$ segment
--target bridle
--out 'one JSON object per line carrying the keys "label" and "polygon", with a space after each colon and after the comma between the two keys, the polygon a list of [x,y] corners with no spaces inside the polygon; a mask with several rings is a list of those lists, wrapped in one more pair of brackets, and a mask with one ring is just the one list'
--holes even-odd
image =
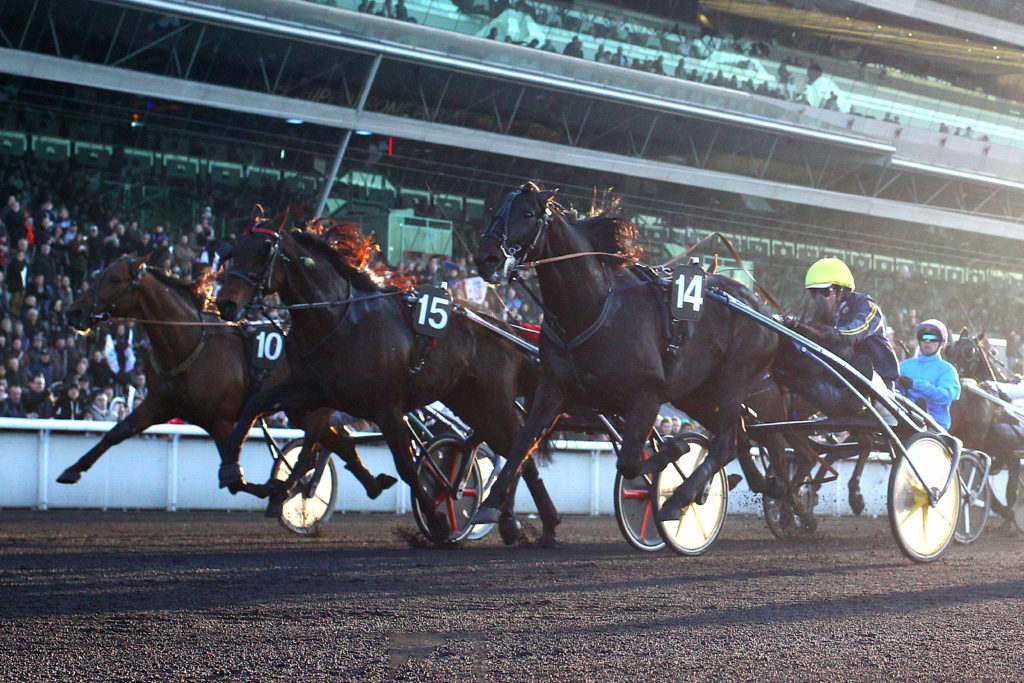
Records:
{"label": "bridle", "polygon": [[[142,264],[137,265],[130,256],[122,256],[114,261],[100,274],[93,288],[93,298],[87,318],[94,323],[106,322],[111,316],[116,305],[125,295],[137,293],[141,283],[141,273],[147,268]],[[127,287],[119,291],[109,299],[99,295],[100,287],[105,278],[109,276],[109,271],[120,262],[129,262],[129,272],[131,276],[131,281]]]}
{"label": "bridle", "polygon": [[[504,257],[504,261],[501,270],[502,277],[508,281],[520,266],[533,251],[542,236],[550,225],[557,204],[550,200],[545,203],[543,212],[537,217],[530,229],[531,235],[518,244],[509,244],[509,227],[513,202],[520,195],[524,194],[525,190],[520,189],[512,192],[507,195],[501,206],[495,209],[492,215],[492,223],[488,230],[481,236],[481,240],[490,239],[496,242]],[[529,246],[523,247],[528,242]]]}
{"label": "bridle", "polygon": [[262,227],[262,220],[241,233],[241,237],[251,233],[265,234],[271,238],[271,247],[269,257],[264,261],[262,272],[259,273],[232,268],[225,273],[225,279],[234,277],[242,280],[255,288],[256,292],[247,303],[246,308],[262,308],[265,292],[269,287],[278,259],[289,260],[281,251],[281,235],[280,231]]}

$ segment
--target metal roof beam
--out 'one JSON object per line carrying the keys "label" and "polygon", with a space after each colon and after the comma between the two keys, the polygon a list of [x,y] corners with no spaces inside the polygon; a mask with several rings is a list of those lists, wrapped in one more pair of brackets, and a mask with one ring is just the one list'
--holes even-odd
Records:
{"label": "metal roof beam", "polygon": [[749,195],[782,202],[805,205],[1013,239],[1024,239],[1024,225],[988,217],[954,212],[907,202],[860,196],[699,169],[482,131],[329,105],[85,63],[8,49],[0,49],[0,71],[17,75],[181,101],[198,105],[283,119],[295,116],[311,123],[342,129],[364,129],[379,134],[436,144],[589,169],[599,168],[608,172],[676,184]]}

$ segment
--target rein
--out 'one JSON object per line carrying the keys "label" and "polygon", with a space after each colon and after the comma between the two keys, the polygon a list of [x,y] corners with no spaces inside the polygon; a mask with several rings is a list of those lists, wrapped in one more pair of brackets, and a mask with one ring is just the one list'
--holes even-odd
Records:
{"label": "rein", "polygon": [[148,319],[132,317],[108,317],[104,321],[115,322],[136,322],[144,324],[175,326],[237,326],[239,323],[231,323],[223,321],[172,321]]}
{"label": "rein", "polygon": [[756,279],[750,272],[745,265],[735,247],[727,237],[718,231],[710,233],[684,251],[658,267],[665,268],[678,261],[686,258],[692,254],[696,249],[716,236],[722,240],[732,258],[734,258],[741,269],[751,280],[756,286],[759,292],[764,295],[767,300],[779,314],[785,315],[785,310]]}
{"label": "rein", "polygon": [[634,259],[618,253],[614,253],[594,251],[587,251],[561,255],[556,257],[551,257],[534,261],[522,263],[518,267],[518,269],[527,268],[534,268],[540,265],[576,258],[587,256],[604,256],[617,258],[624,261],[627,261],[636,265],[638,262]]}
{"label": "rein", "polygon": [[396,291],[381,292],[356,299],[351,297],[346,299],[332,301],[316,302],[308,302],[293,304],[271,304],[261,303],[260,308],[266,310],[296,310],[322,308],[342,305],[354,302],[405,294],[405,290],[394,290]]}

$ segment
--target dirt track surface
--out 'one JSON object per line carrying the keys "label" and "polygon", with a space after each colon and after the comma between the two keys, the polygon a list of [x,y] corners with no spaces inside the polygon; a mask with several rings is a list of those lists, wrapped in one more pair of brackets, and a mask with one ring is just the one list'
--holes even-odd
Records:
{"label": "dirt track surface", "polygon": [[415,547],[404,538],[412,519],[383,515],[336,515],[319,538],[298,538],[254,513],[193,513],[35,512],[3,510],[0,521],[0,681],[389,680],[735,680],[1022,679],[1024,669],[1024,538],[987,533],[971,547],[954,546],[938,563],[920,567],[902,559],[883,520],[823,520],[818,540],[786,544],[772,539],[760,520],[730,517],[719,543],[703,558],[640,554],[624,544],[612,518],[568,518],[561,527],[562,549],[504,548],[496,535],[449,551]]}

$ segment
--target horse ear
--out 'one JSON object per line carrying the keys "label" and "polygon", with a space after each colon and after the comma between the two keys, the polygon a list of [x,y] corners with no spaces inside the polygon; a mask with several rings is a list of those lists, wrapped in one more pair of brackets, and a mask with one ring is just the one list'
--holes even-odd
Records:
{"label": "horse ear", "polygon": [[264,218],[264,209],[260,203],[256,203],[253,208],[253,222],[256,223],[262,221]]}
{"label": "horse ear", "polygon": [[553,200],[558,190],[557,189],[553,190],[547,191],[542,191],[540,194],[541,205],[546,206]]}
{"label": "horse ear", "polygon": [[148,265],[149,258],[153,255],[151,253],[141,258],[135,263],[135,267],[132,271],[133,278],[136,279],[142,275]]}

